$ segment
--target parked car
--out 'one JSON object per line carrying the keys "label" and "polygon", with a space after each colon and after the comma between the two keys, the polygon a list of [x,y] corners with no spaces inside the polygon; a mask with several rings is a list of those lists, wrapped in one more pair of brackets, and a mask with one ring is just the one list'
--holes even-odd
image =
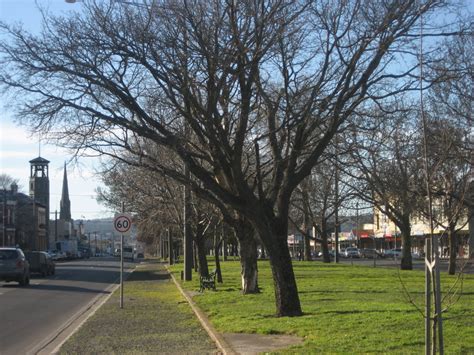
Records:
{"label": "parked car", "polygon": [[58,250],[57,253],[57,260],[66,260],[68,258],[66,253],[63,251]]}
{"label": "parked car", "polygon": [[400,258],[402,255],[402,250],[400,249],[391,249],[389,250],[385,250],[384,253],[384,257],[389,258]]}
{"label": "parked car", "polygon": [[368,259],[379,258],[383,256],[375,249],[362,249],[360,253],[362,258],[370,258]]}
{"label": "parked car", "polygon": [[358,248],[354,247],[347,247],[344,252],[344,256],[347,258],[359,258],[360,256],[360,252]]}
{"label": "parked car", "polygon": [[22,286],[28,285],[30,281],[30,270],[28,261],[27,261],[23,252],[20,248],[9,247],[0,247],[0,280],[8,282],[14,281],[18,282]]}
{"label": "parked car", "polygon": [[412,252],[411,254],[413,259],[423,259],[425,257],[425,253],[421,251],[417,251],[419,252]]}
{"label": "parked car", "polygon": [[57,260],[57,252],[54,250],[47,250],[46,252],[51,256],[52,260]]}
{"label": "parked car", "polygon": [[30,265],[30,273],[38,273],[44,276],[55,275],[55,264],[51,256],[47,252],[41,251],[30,251],[25,253],[25,256],[28,261]]}
{"label": "parked car", "polygon": [[[332,260],[335,256],[335,250],[333,249],[331,250],[329,250],[329,255]],[[338,253],[338,257],[340,258],[345,254]]]}

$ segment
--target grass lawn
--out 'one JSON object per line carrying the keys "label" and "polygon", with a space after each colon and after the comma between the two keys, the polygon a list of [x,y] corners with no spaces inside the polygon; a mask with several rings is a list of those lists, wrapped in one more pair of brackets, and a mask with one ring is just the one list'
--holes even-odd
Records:
{"label": "grass lawn", "polygon": [[[207,291],[193,297],[200,308],[206,312],[216,329],[222,333],[233,332],[269,334],[289,334],[304,337],[304,344],[287,349],[287,353],[381,353],[420,354],[424,352],[424,320],[421,313],[407,301],[401,280],[415,303],[421,310],[424,306],[424,271],[399,271],[394,268],[378,268],[346,265],[324,264],[320,262],[293,262],[304,316],[275,318],[273,284],[268,261],[259,261],[259,282],[262,294],[243,296],[240,292],[240,264],[236,261],[221,262],[224,283],[217,286],[217,292]],[[444,338],[446,354],[474,354],[474,274],[464,276],[461,298],[452,304],[444,315]],[[442,288],[445,293],[456,281],[457,277],[442,274]],[[193,290],[199,289],[198,274],[193,274],[193,281],[184,283],[184,289]],[[171,268],[177,280],[182,269],[182,263]]]}

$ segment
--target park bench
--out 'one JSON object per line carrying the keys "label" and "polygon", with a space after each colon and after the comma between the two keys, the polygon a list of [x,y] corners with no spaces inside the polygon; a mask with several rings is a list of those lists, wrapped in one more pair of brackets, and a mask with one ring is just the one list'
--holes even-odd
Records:
{"label": "park bench", "polygon": [[216,290],[216,281],[217,269],[214,269],[207,277],[201,275],[200,278],[200,290],[198,291],[203,292],[205,288],[209,289]]}

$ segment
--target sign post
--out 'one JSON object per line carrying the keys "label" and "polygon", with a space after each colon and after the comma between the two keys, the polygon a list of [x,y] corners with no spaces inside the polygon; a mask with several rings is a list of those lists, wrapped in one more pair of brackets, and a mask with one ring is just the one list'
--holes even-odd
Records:
{"label": "sign post", "polygon": [[121,250],[120,257],[120,308],[123,309],[123,253],[124,235],[129,235],[132,222],[130,215],[124,213],[124,204],[122,201],[122,213],[115,216],[114,221],[114,227],[117,232],[121,233],[121,237],[120,250]]}

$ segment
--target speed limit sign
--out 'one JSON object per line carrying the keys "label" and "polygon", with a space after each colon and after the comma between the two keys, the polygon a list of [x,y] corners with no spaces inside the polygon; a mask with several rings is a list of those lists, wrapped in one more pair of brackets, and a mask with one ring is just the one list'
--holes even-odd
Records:
{"label": "speed limit sign", "polygon": [[114,227],[116,231],[122,234],[126,235],[130,233],[131,225],[132,225],[131,216],[127,214],[119,214],[115,216],[114,221]]}

